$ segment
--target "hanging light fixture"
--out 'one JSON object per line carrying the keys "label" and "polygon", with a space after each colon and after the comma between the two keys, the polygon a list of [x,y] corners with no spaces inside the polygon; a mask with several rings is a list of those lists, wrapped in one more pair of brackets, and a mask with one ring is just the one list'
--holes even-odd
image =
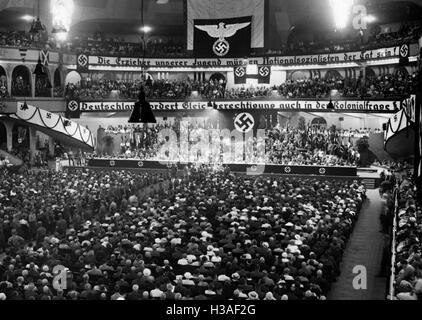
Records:
{"label": "hanging light fixture", "polygon": [[44,26],[41,22],[40,17],[40,0],[38,0],[37,5],[38,10],[37,15],[37,19],[33,21],[32,25],[31,26],[30,33],[36,34],[38,33],[46,30]]}
{"label": "hanging light fixture", "polygon": [[39,17],[38,17],[35,23],[34,28],[34,33],[37,33],[45,31],[45,27],[42,24]]}
{"label": "hanging light fixture", "polygon": [[33,21],[31,25],[31,29],[30,27],[29,33],[34,34],[38,33],[35,31],[35,26],[36,20],[33,20]]}
{"label": "hanging light fixture", "polygon": [[156,119],[153,113],[150,103],[146,101],[146,97],[145,92],[143,87],[141,87],[139,95],[138,100],[135,104],[134,108],[128,122],[131,123],[157,123]]}
{"label": "hanging light fixture", "polygon": [[38,62],[33,73],[34,75],[39,76],[43,76],[47,74],[44,71],[44,70],[43,66],[41,62],[41,58],[39,56]]}

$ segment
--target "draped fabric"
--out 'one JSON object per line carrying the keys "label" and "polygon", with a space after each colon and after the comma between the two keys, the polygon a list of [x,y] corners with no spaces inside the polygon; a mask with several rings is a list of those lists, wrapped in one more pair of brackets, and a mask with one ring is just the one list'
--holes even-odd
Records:
{"label": "draped fabric", "polygon": [[260,48],[264,47],[264,35],[265,23],[264,18],[265,0],[187,0],[187,50],[193,50],[194,46],[194,19],[221,19],[234,18],[248,16],[252,16],[252,24],[251,47],[254,48]]}
{"label": "draped fabric", "polygon": [[252,16],[227,19],[194,19],[194,56],[198,58],[229,58],[246,57],[250,55],[251,30]]}

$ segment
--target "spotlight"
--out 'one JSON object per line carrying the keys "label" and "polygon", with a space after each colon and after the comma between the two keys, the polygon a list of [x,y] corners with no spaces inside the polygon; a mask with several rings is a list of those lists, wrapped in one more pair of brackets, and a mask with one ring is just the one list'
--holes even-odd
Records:
{"label": "spotlight", "polygon": [[353,0],[330,0],[330,4],[333,10],[334,19],[336,28],[339,29],[344,29],[347,25],[350,15],[353,4]]}
{"label": "spotlight", "polygon": [[138,100],[135,104],[134,108],[128,122],[131,123],[157,123],[156,119],[154,115],[150,104],[146,100],[145,92],[143,88],[141,88],[139,95]]}
{"label": "spotlight", "polygon": [[339,91],[335,89],[334,89],[330,91],[330,97],[331,99],[339,97],[340,95]]}
{"label": "spotlight", "polygon": [[34,17],[30,15],[25,15],[20,18],[23,20],[29,22],[34,21]]}
{"label": "spotlight", "polygon": [[67,31],[65,27],[61,25],[62,26],[58,26],[56,29],[55,26],[52,30],[53,35],[54,34],[67,33]]}
{"label": "spotlight", "polygon": [[52,27],[53,25],[52,33],[57,35],[58,39],[63,38],[63,35],[59,35],[69,31],[72,24],[72,20],[73,14],[75,10],[74,0],[51,0],[51,6],[50,10],[52,18]]}
{"label": "spotlight", "polygon": [[66,41],[68,36],[68,33],[66,32],[62,32],[60,33],[56,33],[56,37],[58,41]]}
{"label": "spotlight", "polygon": [[152,28],[149,26],[144,26],[140,28],[140,31],[146,34],[152,31]]}
{"label": "spotlight", "polygon": [[366,22],[370,24],[375,22],[376,20],[377,22],[377,18],[375,16],[371,15],[366,15],[365,18],[364,18]]}

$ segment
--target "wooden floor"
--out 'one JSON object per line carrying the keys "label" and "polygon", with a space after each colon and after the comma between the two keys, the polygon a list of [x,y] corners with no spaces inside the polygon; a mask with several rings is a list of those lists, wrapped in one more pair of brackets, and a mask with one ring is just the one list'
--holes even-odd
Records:
{"label": "wooden floor", "polygon": [[[368,199],[362,210],[352,235],[345,252],[341,268],[341,274],[333,286],[327,298],[331,300],[384,300],[386,297],[386,278],[377,277],[380,270],[381,263],[384,244],[384,236],[381,232],[380,216],[383,205],[382,199],[380,198],[378,190],[367,190]],[[356,290],[353,286],[353,279],[358,275],[353,273],[354,266],[365,266],[367,273],[367,290]]]}

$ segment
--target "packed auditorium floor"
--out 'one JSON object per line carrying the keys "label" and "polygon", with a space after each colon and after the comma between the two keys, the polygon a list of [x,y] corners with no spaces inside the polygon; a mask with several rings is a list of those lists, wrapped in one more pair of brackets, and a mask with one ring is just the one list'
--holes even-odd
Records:
{"label": "packed auditorium floor", "polygon": [[[352,300],[422,300],[422,93],[422,2],[381,0],[377,2],[329,1],[334,20],[314,0],[305,6],[296,1],[254,0],[146,0],[72,1],[50,0],[48,9],[42,1],[0,1],[0,301],[33,300],[114,300],[175,302],[198,301],[256,304],[260,301],[297,301]],[[352,16],[357,8],[367,10],[359,20]]]}

